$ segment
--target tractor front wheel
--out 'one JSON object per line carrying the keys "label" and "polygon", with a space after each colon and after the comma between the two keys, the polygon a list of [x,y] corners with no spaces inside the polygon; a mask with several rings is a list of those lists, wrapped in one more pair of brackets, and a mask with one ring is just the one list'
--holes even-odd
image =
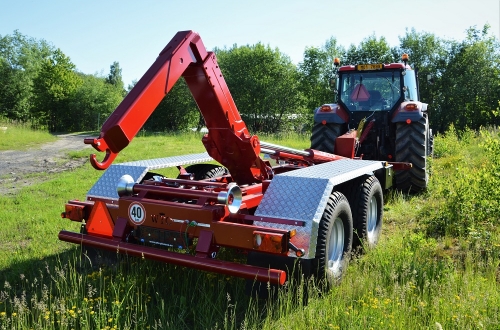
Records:
{"label": "tractor front wheel", "polygon": [[328,286],[334,285],[340,281],[347,267],[349,260],[352,247],[353,228],[353,224],[351,212],[348,201],[344,195],[339,192],[333,192],[330,196],[327,205],[320,221],[319,226],[316,251],[315,266],[316,275],[319,280],[325,279]]}

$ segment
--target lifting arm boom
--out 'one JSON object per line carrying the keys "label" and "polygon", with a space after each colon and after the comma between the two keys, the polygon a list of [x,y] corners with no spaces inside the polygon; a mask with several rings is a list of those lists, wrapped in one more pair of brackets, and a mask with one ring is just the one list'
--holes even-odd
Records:
{"label": "lifting arm boom", "polygon": [[248,184],[261,181],[269,178],[269,172],[265,162],[259,157],[260,145],[257,135],[250,135],[238,111],[217,63],[215,54],[206,50],[199,35],[192,31],[182,31],[177,33],[162,51],[156,60],[102,126],[99,138],[84,139],[85,144],[91,144],[96,150],[107,153],[102,162],[97,161],[95,154],[89,157],[94,168],[102,170],[108,168],[121,150],[129,144],[164,97],[171,89],[180,77],[184,78],[195,100],[208,128],[208,132],[202,140],[209,155],[227,168],[237,184]]}

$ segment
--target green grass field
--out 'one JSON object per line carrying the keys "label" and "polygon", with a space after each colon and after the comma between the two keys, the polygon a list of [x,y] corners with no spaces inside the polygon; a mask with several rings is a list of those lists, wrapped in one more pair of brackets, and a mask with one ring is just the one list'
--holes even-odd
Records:
{"label": "green grass field", "polygon": [[22,126],[5,123],[0,121],[0,151],[9,150],[25,150],[29,148],[33,148],[47,142],[52,142],[56,140],[55,136],[44,131],[39,131],[30,129],[26,126]]}
{"label": "green grass field", "polygon": [[[65,202],[71,199],[84,199],[87,191],[101,175],[88,164],[76,170],[52,175],[47,181],[23,189],[11,197],[0,196],[0,329],[316,329],[436,329],[436,322],[444,329],[497,329],[500,325],[500,294],[498,270],[500,241],[497,229],[499,212],[497,188],[500,170],[500,162],[497,156],[500,140],[496,131],[466,132],[460,135],[452,131],[436,138],[431,183],[428,191],[417,196],[406,196],[396,192],[386,193],[383,235],[376,249],[354,257],[342,282],[326,294],[311,283],[288,283],[273,300],[260,300],[244,295],[244,280],[135,258],[123,258],[115,264],[90,265],[77,246],[59,241],[56,236],[61,229],[79,231],[79,224],[60,217]],[[199,134],[175,135],[137,138],[121,153],[116,162],[170,156],[204,151]],[[280,136],[261,136],[261,140],[297,148],[308,148],[308,136]],[[78,157],[89,152],[74,153],[68,157]],[[228,253],[227,258],[238,257]]]}

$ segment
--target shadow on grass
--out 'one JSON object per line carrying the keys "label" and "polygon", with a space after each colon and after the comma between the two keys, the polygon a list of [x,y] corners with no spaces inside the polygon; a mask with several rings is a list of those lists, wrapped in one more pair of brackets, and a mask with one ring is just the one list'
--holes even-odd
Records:
{"label": "shadow on grass", "polygon": [[[0,303],[2,299],[7,312],[19,311],[19,301],[25,301],[25,310],[32,310],[43,304],[56,315],[72,309],[81,311],[81,316],[87,316],[92,327],[101,327],[114,319],[118,328],[144,328],[148,326],[181,329],[210,329],[214,328],[235,329],[245,325],[250,328],[258,328],[267,317],[278,318],[288,309],[301,307],[303,299],[290,304],[290,300],[296,300],[298,290],[282,289],[270,299],[264,300],[248,296],[245,292],[245,280],[147,260],[109,252],[102,253],[95,250],[90,250],[83,253],[81,247],[76,246],[66,252],[39,260],[30,260],[0,271],[0,278],[5,279],[5,283],[0,283]],[[74,323],[78,327],[86,328],[81,324]],[[98,311],[99,318],[94,317]],[[34,324],[24,324],[29,327]]]}

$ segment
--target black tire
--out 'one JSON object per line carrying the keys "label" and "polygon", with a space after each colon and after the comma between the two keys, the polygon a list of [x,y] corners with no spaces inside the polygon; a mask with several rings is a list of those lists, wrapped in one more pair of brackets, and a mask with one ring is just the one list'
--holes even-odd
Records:
{"label": "black tire", "polygon": [[396,188],[404,192],[418,193],[426,189],[428,184],[429,176],[427,165],[427,160],[429,140],[428,134],[429,130],[428,125],[428,118],[425,116],[419,120],[410,124],[404,123],[397,123],[396,131],[395,160],[398,162],[408,162],[413,164],[412,169],[405,171],[398,171],[395,176],[396,182]]}
{"label": "black tire", "polygon": [[226,168],[222,166],[214,164],[195,164],[186,167],[185,170],[189,173],[194,174],[194,180],[201,180],[215,178],[223,176],[229,173]]}
{"label": "black tire", "polygon": [[319,224],[316,252],[315,265],[316,276],[320,281],[325,279],[327,287],[337,284],[341,279],[347,268],[352,247],[353,225],[351,211],[347,198],[341,192],[333,192],[330,196]]}
{"label": "black tire", "polygon": [[349,202],[352,212],[354,233],[353,234],[353,250],[357,249],[361,246],[366,249],[373,249],[377,244],[381,234],[383,214],[383,191],[379,181],[374,175],[366,176],[344,184],[342,190]]}
{"label": "black tire", "polygon": [[319,123],[315,123],[313,127],[311,138],[311,149],[317,150],[330,153],[334,153],[334,148],[337,137],[341,135],[342,125],[340,124],[329,123],[325,124]]}
{"label": "black tire", "polygon": [[433,157],[434,147],[434,138],[433,134],[432,129],[429,129],[428,134],[428,141],[427,156]]}

